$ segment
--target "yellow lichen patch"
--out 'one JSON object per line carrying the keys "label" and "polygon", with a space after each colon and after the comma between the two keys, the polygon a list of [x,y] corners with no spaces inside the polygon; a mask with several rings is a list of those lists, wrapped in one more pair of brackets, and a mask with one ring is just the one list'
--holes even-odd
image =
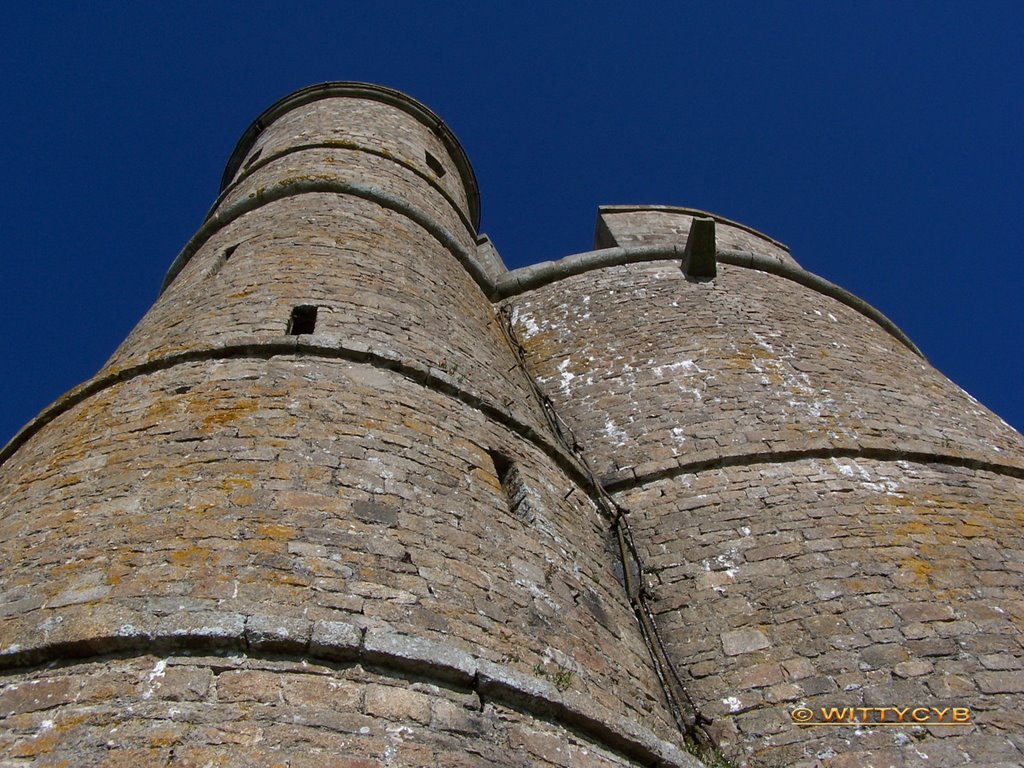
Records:
{"label": "yellow lichen patch", "polygon": [[309,580],[295,574],[285,573],[275,573],[273,580],[273,582],[282,585],[308,587],[310,584]]}
{"label": "yellow lichen patch", "polygon": [[904,523],[894,532],[893,537],[895,543],[902,543],[896,540],[908,538],[915,535],[922,536],[934,533],[934,526],[925,523],[922,519],[914,519]]}
{"label": "yellow lichen patch", "polygon": [[878,502],[887,506],[899,507],[903,508],[908,507],[915,507],[919,505],[919,500],[909,497],[901,495],[896,495],[887,494],[878,496]]}
{"label": "yellow lichen patch", "polygon": [[179,565],[204,563],[209,561],[211,554],[208,548],[193,545],[170,553],[168,557],[168,561],[173,564]]}
{"label": "yellow lichen patch", "polygon": [[163,728],[150,733],[148,737],[149,744],[153,747],[166,747],[176,743],[180,740],[180,734],[176,731],[169,728]]}
{"label": "yellow lichen patch", "polygon": [[256,411],[260,408],[260,401],[253,398],[222,398],[229,401],[221,405],[214,405],[215,409],[203,418],[201,429],[205,431],[209,431],[217,427],[223,427],[247,415]]}
{"label": "yellow lichen patch", "polygon": [[289,540],[295,538],[296,534],[295,530],[291,527],[279,524],[270,523],[257,526],[256,531],[261,536],[275,540]]}
{"label": "yellow lichen patch", "polygon": [[106,581],[107,585],[116,585],[121,583],[124,577],[132,571],[131,568],[121,565],[112,565],[108,571]]}
{"label": "yellow lichen patch", "polygon": [[89,715],[83,714],[71,714],[65,717],[61,717],[55,724],[54,729],[58,732],[66,732],[71,730],[87,720]]}
{"label": "yellow lichen patch", "polygon": [[955,531],[956,535],[966,538],[971,538],[988,535],[991,532],[987,528],[969,523],[960,522],[955,527]]}
{"label": "yellow lichen patch", "polygon": [[467,474],[467,484],[472,487],[481,482],[490,487],[496,492],[500,492],[501,488],[498,477],[494,473],[480,467],[473,467],[471,471]]}
{"label": "yellow lichen patch", "polygon": [[909,557],[903,559],[900,564],[900,568],[902,572],[913,575],[915,584],[914,585],[920,588],[928,588],[930,585],[930,577],[934,570],[933,566],[928,562],[916,557]]}
{"label": "yellow lichen patch", "polygon": [[408,416],[403,419],[403,425],[409,429],[422,434],[432,436],[436,432],[433,426],[411,416]]}

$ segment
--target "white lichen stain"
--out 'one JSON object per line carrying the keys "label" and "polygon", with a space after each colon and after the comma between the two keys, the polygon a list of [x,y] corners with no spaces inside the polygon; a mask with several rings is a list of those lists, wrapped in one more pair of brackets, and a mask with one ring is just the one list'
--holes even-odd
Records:
{"label": "white lichen stain", "polygon": [[568,369],[571,363],[571,358],[566,358],[563,362],[558,365],[558,369],[561,376],[561,383],[560,390],[565,397],[570,397],[570,387],[572,380],[577,377],[571,372]]}
{"label": "white lichen stain", "polygon": [[624,446],[629,437],[629,435],[616,425],[612,419],[607,419],[604,432],[611,440],[617,440],[616,446],[619,447]]}
{"label": "white lichen stain", "polygon": [[142,692],[141,697],[144,700],[151,698],[153,694],[161,685],[160,679],[164,676],[167,663],[166,659],[159,659],[146,678],[146,689]]}
{"label": "white lichen stain", "polygon": [[864,467],[855,459],[844,459],[832,458],[831,461],[834,467],[843,475],[850,478],[859,477],[865,487],[878,493],[884,493],[891,496],[897,495],[900,485],[891,479],[875,479],[869,470]]}
{"label": "white lichen stain", "polygon": [[524,340],[529,338],[534,335],[541,332],[541,328],[537,324],[531,314],[525,313],[520,313],[519,308],[514,308],[511,317],[512,325],[521,324],[523,328],[522,333]]}

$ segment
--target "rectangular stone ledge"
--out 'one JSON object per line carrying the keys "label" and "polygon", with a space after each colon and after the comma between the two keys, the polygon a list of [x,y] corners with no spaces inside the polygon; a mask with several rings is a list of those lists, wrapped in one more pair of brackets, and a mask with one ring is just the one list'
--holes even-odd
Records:
{"label": "rectangular stone ledge", "polygon": [[154,631],[153,644],[155,648],[172,648],[177,649],[194,647],[203,649],[222,648],[243,649],[245,645],[245,630],[246,618],[243,614],[212,612],[184,612],[170,615],[159,621]]}
{"label": "rectangular stone ledge", "polygon": [[461,388],[461,384],[451,375],[446,370],[431,366],[426,371],[421,382],[427,385],[440,390],[448,394],[457,393]]}
{"label": "rectangular stone ledge", "polygon": [[477,247],[476,251],[477,261],[480,265],[483,271],[492,282],[496,280],[508,271],[499,253],[488,236],[482,233],[477,240]]}
{"label": "rectangular stone ledge", "polygon": [[312,626],[309,647],[310,654],[316,657],[334,661],[350,661],[358,658],[363,639],[363,630],[353,625],[342,621],[316,621]]}
{"label": "rectangular stone ledge", "polygon": [[633,467],[626,467],[607,471],[598,477],[598,481],[602,487],[609,488],[613,488],[621,484],[632,484],[636,479],[636,474]]}
{"label": "rectangular stone ledge", "polygon": [[543,716],[554,716],[562,714],[563,708],[561,694],[553,684],[494,663],[480,659],[477,675],[477,689],[480,695]]}
{"label": "rectangular stone ledge", "polygon": [[248,617],[245,625],[244,636],[249,649],[273,653],[300,654],[305,652],[309,646],[312,633],[312,622],[301,619],[255,615]]}
{"label": "rectangular stone ledge", "polygon": [[448,645],[444,645],[418,637],[398,634],[377,630],[368,630],[363,641],[362,658],[367,664],[383,666],[439,679],[466,687],[471,686],[478,672],[476,660],[468,653]]}
{"label": "rectangular stone ledge", "polygon": [[644,478],[655,477],[674,472],[679,468],[680,463],[678,458],[674,457],[668,459],[647,461],[633,467],[633,473],[638,478]]}

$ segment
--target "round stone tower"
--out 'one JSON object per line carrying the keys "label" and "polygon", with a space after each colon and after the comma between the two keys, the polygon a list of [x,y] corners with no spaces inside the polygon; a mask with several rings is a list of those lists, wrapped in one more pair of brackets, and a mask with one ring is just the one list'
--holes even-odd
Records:
{"label": "round stone tower", "polygon": [[433,112],[397,91],[354,83],[330,83],[301,90],[270,107],[246,132],[227,166],[221,194],[205,222],[171,266],[159,299],[99,373],[40,414],[0,454],[2,574],[0,753],[40,765],[467,765],[696,765],[683,743],[618,568],[605,505],[575,457],[563,448],[488,296],[501,261],[476,230],[479,213],[475,177],[457,140]]}

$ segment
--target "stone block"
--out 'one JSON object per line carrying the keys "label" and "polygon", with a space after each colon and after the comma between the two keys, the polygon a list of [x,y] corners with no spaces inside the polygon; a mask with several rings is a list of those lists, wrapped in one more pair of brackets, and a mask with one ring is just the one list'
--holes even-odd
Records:
{"label": "stone block", "polygon": [[721,635],[723,651],[727,656],[735,656],[750,653],[770,647],[771,642],[766,634],[758,629],[740,629],[726,632]]}
{"label": "stone block", "polygon": [[366,634],[363,644],[362,657],[368,664],[380,665],[468,686],[476,674],[477,664],[471,655],[449,644],[444,645],[418,637],[370,629]]}
{"label": "stone block", "polygon": [[364,710],[369,715],[399,722],[414,722],[427,725],[431,722],[431,697],[402,687],[371,685],[366,688]]}

